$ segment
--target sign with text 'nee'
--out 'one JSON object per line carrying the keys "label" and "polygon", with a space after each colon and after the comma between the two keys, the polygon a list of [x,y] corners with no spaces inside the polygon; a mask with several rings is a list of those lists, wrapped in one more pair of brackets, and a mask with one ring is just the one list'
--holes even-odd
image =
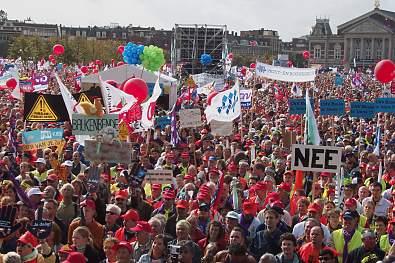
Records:
{"label": "sign with text 'nee'", "polygon": [[201,117],[201,113],[200,109],[184,109],[179,111],[180,122],[180,126],[183,128],[194,128],[198,127],[202,125]]}
{"label": "sign with text 'nee'", "polygon": [[118,131],[118,114],[107,114],[102,117],[95,116],[91,116],[80,114],[73,114],[72,121],[73,135],[97,135],[103,128],[107,127],[111,127]]}
{"label": "sign with text 'nee'", "polygon": [[339,173],[341,165],[341,161],[342,149],[338,147],[322,146],[308,145],[304,145],[292,144],[292,150],[291,169],[296,170],[318,172],[322,172]]}
{"label": "sign with text 'nee'", "polygon": [[376,110],[377,112],[390,113],[395,113],[395,98],[377,98],[376,101]]}
{"label": "sign with text 'nee'", "polygon": [[114,163],[122,163],[129,164],[131,161],[132,147],[132,143],[122,142],[121,144],[116,142],[110,143],[100,143],[95,140],[85,140],[85,155],[88,160],[92,161],[96,161]]}
{"label": "sign with text 'nee'", "polygon": [[376,112],[376,103],[372,102],[351,102],[350,105],[350,112],[351,117],[362,118],[372,118],[375,116]]}
{"label": "sign with text 'nee'", "polygon": [[172,170],[166,170],[162,169],[164,170],[147,170],[146,177],[145,175],[146,182],[152,183],[153,184],[172,184],[173,173]]}
{"label": "sign with text 'nee'", "polygon": [[339,116],[344,115],[345,111],[345,104],[344,100],[340,99],[333,99],[329,100],[320,100],[320,114],[324,116]]}

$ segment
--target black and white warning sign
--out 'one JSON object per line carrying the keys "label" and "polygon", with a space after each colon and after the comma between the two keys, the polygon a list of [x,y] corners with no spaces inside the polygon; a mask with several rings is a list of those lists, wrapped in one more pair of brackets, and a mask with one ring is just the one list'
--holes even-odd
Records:
{"label": "black and white warning sign", "polygon": [[340,171],[341,163],[342,148],[337,147],[323,146],[308,145],[304,145],[292,144],[292,150],[291,169],[296,170],[318,172],[324,172],[337,173]]}

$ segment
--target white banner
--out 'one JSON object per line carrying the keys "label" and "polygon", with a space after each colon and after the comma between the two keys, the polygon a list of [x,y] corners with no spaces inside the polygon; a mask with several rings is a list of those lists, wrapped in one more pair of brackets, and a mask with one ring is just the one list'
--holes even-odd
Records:
{"label": "white banner", "polygon": [[184,109],[179,111],[180,122],[180,126],[183,128],[194,128],[198,127],[202,125],[201,117],[201,113],[200,109]]}
{"label": "white banner", "polygon": [[206,118],[208,124],[212,120],[222,121],[227,122],[233,121],[235,119],[240,116],[241,112],[240,95],[239,90],[239,83],[237,82],[231,89],[221,92],[214,96],[211,100],[211,104],[206,106],[208,107],[205,110]]}
{"label": "white banner", "polygon": [[244,109],[248,109],[252,107],[252,89],[247,89],[249,90],[240,90],[240,97],[241,107]]}
{"label": "white banner", "polygon": [[307,82],[314,81],[316,74],[316,70],[312,68],[293,68],[274,66],[258,62],[257,61],[256,68],[256,75],[258,76],[280,81],[293,82]]}
{"label": "white banner", "polygon": [[342,148],[336,147],[325,146],[307,145],[303,145],[293,144],[292,147],[291,170],[296,170],[318,172],[323,172],[338,173],[340,170],[341,164]]}
{"label": "white banner", "polygon": [[157,184],[172,184],[173,180],[173,171],[171,170],[164,170],[160,169],[162,170],[147,170],[147,172],[145,178],[146,183]]}

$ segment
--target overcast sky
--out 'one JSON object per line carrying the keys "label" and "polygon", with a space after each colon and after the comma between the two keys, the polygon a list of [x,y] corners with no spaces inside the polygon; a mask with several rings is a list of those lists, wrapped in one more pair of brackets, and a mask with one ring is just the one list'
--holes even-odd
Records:
{"label": "overcast sky", "polygon": [[[288,41],[295,37],[303,36],[309,33],[316,17],[329,18],[331,23],[332,31],[336,32],[336,26],[374,9],[374,0],[195,0],[60,0],[8,0],[2,0],[0,8],[8,12],[8,18],[21,20],[31,17],[35,22],[44,23],[53,23],[71,26],[83,26],[94,25],[103,26],[118,23],[122,26],[130,25],[153,26],[157,28],[171,29],[176,24],[198,24],[227,25],[229,31],[236,31],[265,28],[279,31],[280,37],[283,41]],[[395,0],[381,0],[381,9],[395,11]]]}

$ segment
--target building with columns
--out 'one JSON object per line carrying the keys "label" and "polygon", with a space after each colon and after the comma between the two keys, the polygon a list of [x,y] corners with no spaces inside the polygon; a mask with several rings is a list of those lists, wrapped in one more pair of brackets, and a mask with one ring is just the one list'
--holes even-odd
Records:
{"label": "building with columns", "polygon": [[376,8],[369,12],[347,22],[342,24],[337,27],[337,34],[333,34],[329,24],[329,19],[316,19],[316,23],[313,27],[311,33],[308,37],[310,56],[309,64],[319,64],[325,66],[345,66],[346,68],[354,66],[354,59],[357,67],[367,67],[372,66],[382,59],[390,59],[395,60],[395,12],[383,10],[376,5]]}

